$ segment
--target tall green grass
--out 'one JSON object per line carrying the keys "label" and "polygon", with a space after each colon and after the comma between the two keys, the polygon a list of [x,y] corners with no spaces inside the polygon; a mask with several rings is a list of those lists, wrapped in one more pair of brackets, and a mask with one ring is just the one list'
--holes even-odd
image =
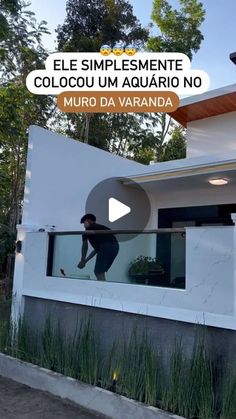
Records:
{"label": "tall green grass", "polygon": [[214,386],[213,381],[212,362],[207,351],[207,347],[204,335],[200,335],[197,329],[195,337],[195,341],[192,356],[188,359],[184,353],[181,341],[176,340],[170,359],[170,365],[165,382],[165,387],[161,404],[162,408],[189,418],[212,419],[216,418],[215,405]]}
{"label": "tall green grass", "polygon": [[[165,363],[159,348],[154,345],[147,331],[139,330],[136,325],[125,342],[114,341],[108,353],[102,356],[99,336],[96,331],[93,318],[83,319],[76,328],[73,335],[65,333],[60,323],[54,321],[48,316],[42,331],[38,332],[32,331],[26,323],[21,318],[16,328],[12,326],[9,334],[6,322],[0,322],[0,350],[22,359],[39,365],[72,377],[93,385],[98,385],[144,403],[162,408],[187,418],[210,419],[236,419],[236,374],[232,373],[226,380],[224,386],[218,383],[217,370],[214,366],[207,349],[206,335],[196,331],[194,347],[192,353],[187,356],[180,338],[176,341],[170,354],[166,351],[165,356]],[[216,396],[217,392],[216,383],[220,386],[222,395],[216,403]]]}
{"label": "tall green grass", "polygon": [[42,332],[36,332],[31,330],[24,320],[20,319],[17,326],[13,325],[9,326],[7,322],[0,322],[0,350],[22,360],[34,363],[48,369],[76,378],[93,385],[97,383],[98,377],[99,355],[99,339],[97,335],[90,319],[82,321],[79,330],[77,328],[73,337],[66,337],[63,333],[60,323],[55,324],[49,316],[45,322]]}
{"label": "tall green grass", "polygon": [[7,298],[7,299],[0,295],[0,321],[10,321],[11,307],[12,302],[11,298]]}
{"label": "tall green grass", "polygon": [[84,320],[82,321],[79,329],[76,329],[73,337],[63,335],[61,326],[59,322],[55,326],[52,322],[50,318],[47,318],[44,329],[39,339],[37,356],[40,365],[51,370],[67,375],[93,385],[97,383],[99,358],[99,343],[97,334],[95,332],[91,319]]}
{"label": "tall green grass", "polygon": [[11,299],[7,299],[7,300],[1,296],[0,297],[0,351],[3,352],[7,352],[8,343],[9,339],[10,321],[11,303]]}
{"label": "tall green grass", "polygon": [[41,365],[44,367],[63,374],[64,373],[65,357],[65,351],[66,349],[64,343],[64,338],[59,321],[55,326],[52,322],[51,318],[49,316],[46,320],[43,332],[42,333],[40,339],[38,355],[39,356]]}
{"label": "tall green grass", "polygon": [[90,318],[81,324],[78,336],[76,343],[76,351],[78,355],[78,364],[79,368],[78,375],[79,379],[86,382],[90,384],[96,384],[98,377],[99,353],[99,338],[91,319]]}
{"label": "tall green grass", "polygon": [[222,411],[220,417],[220,419],[235,419],[236,417],[236,370],[235,365],[231,365],[231,367],[228,367],[227,373],[225,377],[223,388],[223,402]]}
{"label": "tall green grass", "polygon": [[2,321],[0,321],[0,351],[4,353],[7,352],[8,341],[9,327],[9,322],[6,320]]}
{"label": "tall green grass", "polygon": [[164,386],[161,404],[162,408],[171,412],[176,413],[180,411],[185,398],[186,390],[185,386],[186,382],[186,361],[184,357],[182,344],[181,340],[176,339],[174,345],[170,358],[169,369],[165,377]]}
{"label": "tall green grass", "polygon": [[120,353],[119,371],[117,379],[117,391],[120,393],[144,403],[150,404],[155,406],[157,402],[159,390],[158,376],[159,368],[159,362],[157,353],[154,348],[146,331],[141,334],[138,334],[136,327],[131,334],[130,338],[127,344],[125,342]]}
{"label": "tall green grass", "polygon": [[197,336],[189,369],[187,374],[186,381],[188,384],[186,393],[187,401],[182,413],[189,417],[195,416],[201,419],[212,419],[215,417],[214,406],[214,390],[213,385],[212,364],[206,348],[205,341]]}
{"label": "tall green grass", "polygon": [[116,391],[116,383],[118,378],[120,374],[120,362],[119,345],[117,341],[114,341],[111,347],[111,348],[105,356],[101,357],[100,372],[100,377],[99,384],[104,388],[109,390]]}

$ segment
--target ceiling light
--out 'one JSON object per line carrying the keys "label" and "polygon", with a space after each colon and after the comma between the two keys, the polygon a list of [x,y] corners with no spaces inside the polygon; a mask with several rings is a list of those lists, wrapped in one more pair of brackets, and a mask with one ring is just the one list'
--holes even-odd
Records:
{"label": "ceiling light", "polygon": [[216,178],[212,179],[209,179],[209,183],[216,186],[220,186],[228,184],[229,180],[225,178]]}

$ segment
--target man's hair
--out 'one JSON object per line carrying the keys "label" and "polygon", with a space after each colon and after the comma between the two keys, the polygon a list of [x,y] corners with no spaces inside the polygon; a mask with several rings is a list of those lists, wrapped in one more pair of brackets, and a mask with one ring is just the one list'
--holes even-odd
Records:
{"label": "man's hair", "polygon": [[84,223],[84,221],[89,219],[90,220],[94,222],[96,221],[96,218],[94,214],[89,213],[87,214],[86,214],[82,217],[80,222],[83,223]]}

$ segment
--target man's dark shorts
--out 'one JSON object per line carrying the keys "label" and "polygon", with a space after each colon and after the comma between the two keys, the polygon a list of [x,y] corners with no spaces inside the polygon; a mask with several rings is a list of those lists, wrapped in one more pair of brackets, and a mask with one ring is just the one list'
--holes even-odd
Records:
{"label": "man's dark shorts", "polygon": [[99,274],[108,271],[117,255],[119,250],[119,244],[115,242],[106,242],[101,244],[99,250],[97,254],[94,272],[95,274]]}

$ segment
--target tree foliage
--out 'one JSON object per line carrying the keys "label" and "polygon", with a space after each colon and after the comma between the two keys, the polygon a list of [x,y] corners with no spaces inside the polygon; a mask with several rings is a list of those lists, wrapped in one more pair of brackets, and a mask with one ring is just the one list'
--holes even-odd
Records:
{"label": "tree foliage", "polygon": [[10,30],[8,19],[9,16],[16,17],[20,6],[18,0],[1,0],[0,19],[0,42],[8,37]]}
{"label": "tree foliage", "polygon": [[20,80],[25,84],[26,77],[31,70],[44,67],[44,62],[47,56],[47,53],[42,44],[42,34],[49,33],[46,27],[46,21],[41,21],[38,25],[34,13],[29,10],[24,2],[19,2],[17,14],[10,14],[7,19],[9,30],[7,37],[0,42],[0,70],[2,77],[2,81],[16,80]]}
{"label": "tree foliage", "polygon": [[30,93],[26,87],[25,82],[26,75],[32,70],[42,66],[47,54],[42,45],[41,40],[42,35],[46,30],[44,21],[38,25],[32,12],[28,11],[24,2],[18,2],[17,12],[5,14],[9,30],[7,37],[1,39],[0,47],[0,70],[1,74],[0,91],[0,192],[1,196],[0,205],[0,259],[3,260],[12,244],[12,239],[15,234],[15,225],[21,221],[21,211],[23,195],[27,146],[28,128],[30,124],[38,124],[45,127],[51,114],[52,106],[52,98],[45,96],[37,96]]}
{"label": "tree foliage", "polygon": [[27,89],[23,84],[12,81],[0,89],[0,135],[1,141],[0,145],[1,149],[0,158],[0,169],[1,179],[5,182],[1,182],[2,188],[7,188],[7,192],[5,196],[5,200],[0,203],[5,205],[2,209],[2,215],[5,215],[13,229],[20,218],[19,212],[22,200],[24,183],[25,167],[27,147],[27,136],[29,124],[38,124],[46,127],[47,113],[42,111],[48,106],[48,101],[47,97],[36,97],[31,93]]}
{"label": "tree foliage", "polygon": [[160,35],[149,38],[147,46],[150,51],[171,52],[181,52],[189,56],[191,61],[193,54],[199,50],[201,43],[204,38],[199,28],[203,21],[204,21],[205,11],[202,3],[197,0],[179,0],[180,6],[180,10],[173,9],[167,0],[154,0],[153,6],[152,17],[153,21],[155,22],[160,32]]}
{"label": "tree foliage", "polygon": [[143,28],[133,13],[133,9],[129,2],[125,0],[68,0],[66,6],[67,16],[63,25],[59,26],[57,30],[58,36],[58,49],[65,51],[94,52],[98,52],[103,44],[109,44],[113,45],[117,42],[121,41],[126,44],[133,43],[138,47],[142,47],[148,38],[148,33],[147,29]]}
{"label": "tree foliage", "polygon": [[[88,143],[94,146],[118,155],[129,158],[133,157],[133,148],[138,141],[141,145],[142,139],[143,131],[140,127],[140,121],[135,114],[125,113],[96,113],[94,114],[88,114],[90,118],[90,128],[88,134]],[[65,130],[66,135],[76,139],[81,138],[84,125],[84,114],[70,114],[70,123]]]}
{"label": "tree foliage", "polygon": [[[202,3],[197,0],[179,0],[180,10],[173,9],[168,0],[154,0],[152,14],[152,19],[156,24],[159,31],[160,35],[154,37],[150,37],[147,43],[147,50],[155,52],[181,52],[187,55],[191,60],[194,52],[195,53],[199,50],[201,43],[204,38],[200,30],[200,26],[204,20],[205,15],[205,11]],[[185,157],[186,144],[183,132],[182,127],[178,127],[173,130],[171,135],[170,140],[166,141],[167,135],[173,123],[168,124],[169,117],[163,113],[160,119],[161,134],[159,136],[158,149],[155,154],[157,161],[166,160],[170,160]]]}
{"label": "tree foliage", "polygon": [[[168,115],[162,114],[149,114],[143,116],[126,114],[78,114],[67,114],[68,121],[66,133],[79,140],[129,158],[133,158],[138,161],[148,163],[148,159],[159,161],[163,153],[168,132],[171,125]],[[67,0],[67,16],[63,25],[58,27],[58,49],[66,51],[99,51],[101,45],[107,43],[112,45],[120,40],[124,43],[137,43],[143,46],[147,38],[147,31],[142,28],[133,13],[132,8],[126,0],[92,0],[88,2],[84,0]],[[182,51],[192,58],[192,53],[197,51],[203,38],[199,28],[204,18],[204,11],[201,3],[196,0],[180,0],[180,11],[173,10],[167,0],[154,0],[152,17],[156,23],[161,34],[157,37],[148,39],[147,48],[151,51]]]}
{"label": "tree foliage", "polygon": [[186,143],[185,130],[181,127],[178,126],[173,128],[169,141],[165,144],[160,160],[163,161],[168,161],[178,159],[182,159],[186,157]]}
{"label": "tree foliage", "polygon": [[[127,0],[90,0],[89,2],[85,0],[68,0],[66,9],[67,11],[67,16],[63,25],[59,26],[57,30],[58,36],[58,49],[65,51],[98,52],[103,44],[110,44],[111,46],[118,42],[126,44],[132,43],[141,48],[148,39],[148,30],[142,27],[138,20],[133,13],[133,9]],[[134,123],[135,118],[125,114],[119,116],[111,114],[75,114],[68,115],[69,127],[65,132],[82,141],[101,148],[115,152],[118,154],[122,151],[126,156],[128,139],[136,130],[136,125],[131,127],[131,118]],[[125,140],[124,135],[125,129],[128,136]]]}

